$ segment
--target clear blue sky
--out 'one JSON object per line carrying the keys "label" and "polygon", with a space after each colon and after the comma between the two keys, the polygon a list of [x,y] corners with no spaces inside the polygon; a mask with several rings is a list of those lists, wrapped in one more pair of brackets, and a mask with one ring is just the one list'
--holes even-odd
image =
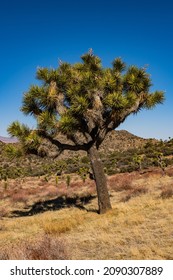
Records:
{"label": "clear blue sky", "polygon": [[146,138],[154,137],[160,139],[166,139],[173,136],[173,39],[173,2],[170,0],[147,0],[143,1],[131,0],[118,1],[114,0],[89,0],[85,1],[73,0],[25,0],[6,0],[0,2],[0,64],[1,68],[0,79],[0,136],[7,136],[6,128],[13,120],[18,120],[31,126],[35,126],[32,118],[23,116],[19,109],[21,105],[23,93],[27,91],[28,87],[32,84],[37,83],[35,76],[37,66],[51,66],[56,67],[58,64],[58,58],[71,63],[79,61],[81,55],[92,48],[96,54],[102,58],[103,66],[109,66],[113,59],[120,56],[129,64],[135,64],[139,66],[149,65],[148,71],[151,75],[154,86],[152,90],[162,90],[166,91],[166,100],[164,105],[160,105],[151,111],[142,111],[136,116],[129,117],[124,124],[119,127],[119,129],[125,129],[139,136]]}

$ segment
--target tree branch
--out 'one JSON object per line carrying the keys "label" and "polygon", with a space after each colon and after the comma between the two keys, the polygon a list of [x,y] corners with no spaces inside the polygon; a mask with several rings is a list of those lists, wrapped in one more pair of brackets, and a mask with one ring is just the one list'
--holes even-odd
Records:
{"label": "tree branch", "polygon": [[145,101],[144,99],[144,95],[142,93],[138,99],[137,99],[135,103],[131,108],[123,110],[123,112],[121,113],[115,111],[113,112],[108,120],[107,125],[107,132],[108,132],[116,128],[122,123],[123,123],[126,118],[132,113],[133,113],[137,112],[139,108],[143,105]]}
{"label": "tree branch", "polygon": [[53,137],[49,135],[44,131],[39,131],[39,135],[44,138],[48,140],[51,144],[56,146],[59,150],[59,155],[62,151],[67,150],[76,151],[81,150],[88,151],[88,150],[93,144],[93,140],[89,141],[86,143],[82,143],[76,142],[76,144],[74,145],[69,144],[65,143],[61,143],[58,139],[54,139]]}
{"label": "tree branch", "polygon": [[99,148],[99,147],[104,140],[106,135],[111,131],[114,129],[115,129],[132,113],[134,113],[143,105],[144,101],[144,96],[142,95],[137,99],[134,105],[130,108],[125,110],[121,113],[114,111],[106,121],[104,125],[100,128],[96,137],[96,147]]}

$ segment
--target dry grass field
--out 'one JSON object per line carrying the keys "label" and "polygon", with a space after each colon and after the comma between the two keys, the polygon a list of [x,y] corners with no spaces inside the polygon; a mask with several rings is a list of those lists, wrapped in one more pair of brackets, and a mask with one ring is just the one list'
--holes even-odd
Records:
{"label": "dry grass field", "polygon": [[8,182],[0,181],[0,259],[70,259],[74,260],[83,259],[104,259],[108,260],[115,259],[138,259],[145,260],[149,259],[158,260],[173,259],[173,167],[168,167],[164,176],[158,168],[154,168],[143,173],[136,172],[112,175],[108,177],[111,200],[113,209],[103,215],[98,215],[97,210],[97,200],[95,190],[94,182],[88,179],[84,182],[76,175],[71,175],[70,184],[67,185],[65,177],[60,178],[56,183],[55,178],[51,177],[46,181],[44,177],[38,178],[29,178],[10,180]]}

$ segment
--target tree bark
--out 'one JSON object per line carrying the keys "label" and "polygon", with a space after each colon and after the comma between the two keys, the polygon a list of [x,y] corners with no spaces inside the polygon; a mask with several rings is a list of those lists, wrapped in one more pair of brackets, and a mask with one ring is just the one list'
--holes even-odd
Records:
{"label": "tree bark", "polygon": [[113,207],[111,207],[111,206],[109,194],[107,186],[107,182],[103,167],[103,165],[99,156],[97,149],[95,145],[94,145],[88,150],[88,154],[91,164],[92,170],[93,172],[96,185],[98,200],[99,213],[102,214],[106,212]]}

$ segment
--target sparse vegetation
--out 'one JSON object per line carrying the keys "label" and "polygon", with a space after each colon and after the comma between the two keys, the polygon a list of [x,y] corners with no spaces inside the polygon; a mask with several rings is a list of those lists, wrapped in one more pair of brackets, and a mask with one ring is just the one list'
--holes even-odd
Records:
{"label": "sparse vegetation", "polygon": [[64,260],[69,258],[68,255],[66,245],[64,241],[64,240],[58,238],[53,236],[47,235],[42,235],[29,242],[27,241],[17,242],[14,244],[4,245],[2,249],[1,247],[0,254],[0,260],[58,260]]}
{"label": "sparse vegetation", "polygon": [[158,166],[147,170],[143,173],[136,171],[129,173],[121,173],[108,176],[108,181],[109,189],[112,201],[113,209],[101,217],[97,213],[97,205],[96,194],[93,181],[88,178],[83,182],[82,178],[77,174],[71,174],[71,180],[70,189],[66,189],[66,175],[59,176],[58,183],[58,188],[55,184],[55,175],[50,176],[48,182],[44,181],[44,176],[38,177],[26,177],[24,183],[22,178],[14,179],[8,179],[9,188],[4,192],[3,187],[3,181],[0,182],[0,194],[1,198],[0,213],[0,259],[172,259],[173,255],[171,233],[173,222],[173,212],[172,208],[173,198],[172,186],[173,182],[173,167],[169,166],[166,171],[168,175],[163,176],[162,171]]}
{"label": "sparse vegetation", "polygon": [[[16,157],[12,159],[6,156],[5,149],[5,145],[2,145],[0,152],[0,179],[3,180],[9,178],[13,179],[21,177],[30,176],[54,175],[60,176],[62,174],[79,173],[83,173],[84,177],[90,168],[89,164],[89,160],[87,156],[80,155],[76,156],[74,155],[70,158],[68,154],[61,159],[42,158],[35,155],[21,155],[20,159]],[[140,140],[141,145],[137,148],[128,148],[130,149],[109,152],[109,151],[103,153],[101,149],[100,155],[104,166],[106,174],[109,175],[126,172],[131,172],[140,169],[143,171],[148,168],[154,166],[160,166],[161,169],[165,171],[166,166],[173,165],[173,143],[172,138],[171,140],[163,142],[151,140],[150,141],[144,140]],[[15,146],[17,144],[10,144]],[[108,144],[106,141],[106,146]],[[110,142],[109,138],[108,142]]]}
{"label": "sparse vegetation", "polygon": [[171,198],[173,197],[173,185],[171,184],[172,185],[163,186],[162,191],[160,195],[162,199],[166,199]]}
{"label": "sparse vegetation", "polygon": [[[34,155],[17,157],[11,159],[5,155],[2,145],[0,155],[1,165],[0,172],[1,176],[0,185],[0,259],[104,259],[172,259],[173,255],[170,236],[173,223],[172,214],[173,192],[172,141],[156,141],[152,140],[138,148],[129,149],[125,151],[115,151],[99,154],[107,171],[107,178],[113,209],[100,218],[97,214],[97,205],[94,181],[90,179],[88,158],[82,155],[65,158],[59,160],[43,159]],[[162,159],[166,164],[164,177],[162,168],[157,162],[157,155],[161,153]],[[133,155],[142,156],[142,169],[140,170],[138,163],[133,160]],[[66,186],[70,180],[70,189]],[[76,172],[68,173],[69,169]],[[87,174],[85,179],[82,175]],[[99,258],[98,255],[98,245],[99,247]],[[47,241],[43,244],[47,237]]]}

